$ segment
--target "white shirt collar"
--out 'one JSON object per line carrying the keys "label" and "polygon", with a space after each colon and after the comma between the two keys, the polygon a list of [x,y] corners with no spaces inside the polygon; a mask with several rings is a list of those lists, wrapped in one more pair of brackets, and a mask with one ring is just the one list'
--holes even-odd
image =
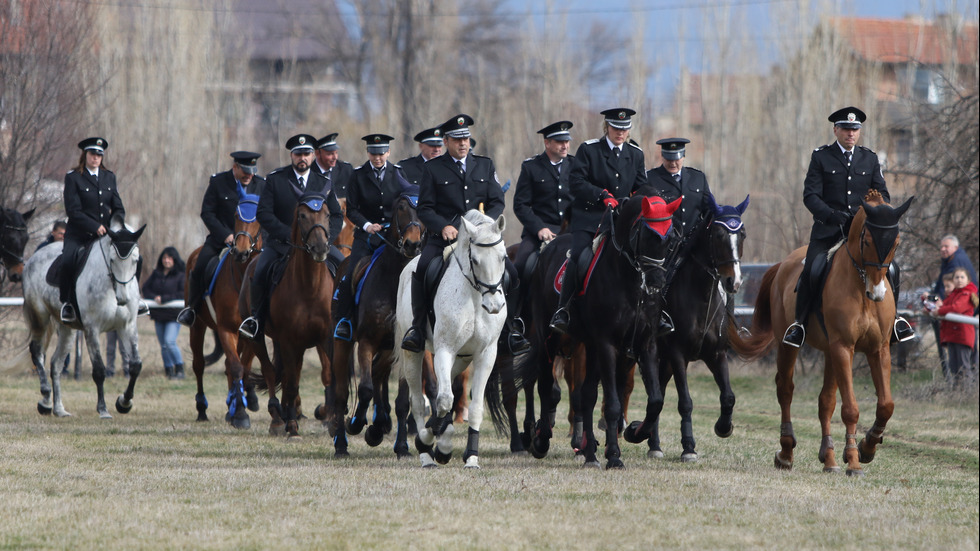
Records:
{"label": "white shirt collar", "polygon": [[[835,143],[844,154],[848,153],[849,151],[844,148],[840,143],[839,141],[835,141]],[[853,147],[850,151],[852,154],[855,150]]]}
{"label": "white shirt collar", "polygon": [[608,137],[607,135],[605,138],[607,142],[607,143],[611,149],[618,149],[622,152],[622,145],[618,146],[614,145]]}
{"label": "white shirt collar", "polygon": [[294,170],[294,173],[298,181],[301,176],[304,180],[304,185],[309,183],[309,179],[310,173],[311,171],[307,170],[306,172],[302,174]]}

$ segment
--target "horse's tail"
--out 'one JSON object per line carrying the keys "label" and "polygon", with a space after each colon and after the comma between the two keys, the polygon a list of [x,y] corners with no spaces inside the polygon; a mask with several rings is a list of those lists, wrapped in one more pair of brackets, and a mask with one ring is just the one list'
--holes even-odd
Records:
{"label": "horse's tail", "polygon": [[755,306],[750,334],[744,337],[733,323],[728,324],[727,332],[731,348],[743,359],[749,361],[757,360],[763,356],[772,348],[774,341],[771,316],[772,312],[770,295],[780,263],[777,263],[766,271],[762,279]]}
{"label": "horse's tail", "polygon": [[[497,434],[507,435],[509,430],[509,422],[503,400],[503,392],[502,387],[503,375],[502,370],[514,370],[513,358],[508,351],[498,349],[497,357],[490,374],[484,393],[484,407],[489,414]],[[507,345],[497,345],[503,348]]]}

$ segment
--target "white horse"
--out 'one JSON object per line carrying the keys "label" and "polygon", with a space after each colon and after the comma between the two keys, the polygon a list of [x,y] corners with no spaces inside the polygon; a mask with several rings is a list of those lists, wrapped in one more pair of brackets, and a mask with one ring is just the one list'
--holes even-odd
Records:
{"label": "white horse", "polygon": [[[114,218],[107,233],[92,244],[90,253],[79,270],[76,281],[78,312],[92,364],[92,375],[98,391],[97,411],[102,419],[111,419],[104,400],[105,365],[99,349],[100,333],[117,330],[124,359],[128,354],[130,378],[127,389],[116,401],[117,412],[125,414],[131,410],[135,383],[141,371],[136,325],[139,294],[137,271],[140,254],[137,242],[146,226],[133,233],[120,219]],[[59,289],[46,282],[46,275],[51,265],[62,252],[63,245],[59,242],[43,247],[25,263],[23,274],[24,313],[31,335],[30,352],[39,377],[42,397],[36,408],[43,415],[53,413],[58,417],[71,416],[62,403],[60,373],[72,343],[73,329],[60,323]],[[51,386],[47,380],[44,367],[46,347],[54,330],[58,336],[57,346],[50,362]]]}
{"label": "white horse", "polygon": [[[425,401],[422,379],[422,355],[402,350],[399,357],[402,373],[409,385],[412,412],[418,428],[416,443],[423,467],[436,467],[436,461],[445,464],[451,459],[453,410],[452,380],[472,362],[472,394],[468,418],[469,431],[464,459],[466,468],[478,468],[478,442],[484,407],[484,393],[497,353],[497,341],[507,316],[503,285],[506,253],[502,235],[505,225],[503,215],[494,220],[475,210],[469,210],[462,219],[456,244],[446,259],[449,264],[434,296],[435,325],[427,335],[426,348],[432,352],[438,392],[431,419],[427,424],[424,419]],[[396,315],[397,335],[404,334],[412,323],[411,280],[418,261],[417,257],[409,263],[400,274]]]}

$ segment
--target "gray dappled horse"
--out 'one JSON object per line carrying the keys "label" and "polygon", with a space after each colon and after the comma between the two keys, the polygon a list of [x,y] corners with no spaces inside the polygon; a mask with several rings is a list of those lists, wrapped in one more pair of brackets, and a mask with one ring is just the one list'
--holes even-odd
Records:
{"label": "gray dappled horse", "polygon": [[[141,371],[136,324],[138,303],[140,298],[137,271],[140,254],[137,242],[146,226],[133,233],[119,217],[114,217],[107,234],[92,242],[90,252],[79,268],[76,283],[79,320],[88,348],[98,395],[97,410],[101,418],[110,419],[104,397],[105,366],[99,348],[99,334],[117,330],[122,348],[128,354],[130,378],[126,392],[116,400],[116,411],[125,414],[131,410],[135,383]],[[43,415],[70,416],[61,402],[60,368],[64,363],[72,342],[72,328],[60,322],[59,288],[46,282],[47,271],[62,251],[63,245],[59,242],[42,248],[26,262],[23,270],[24,314],[31,334],[30,352],[39,376],[42,398],[38,403],[38,411]],[[51,361],[51,385],[47,379],[44,368],[46,346],[53,332],[57,332],[58,340],[54,355]]]}

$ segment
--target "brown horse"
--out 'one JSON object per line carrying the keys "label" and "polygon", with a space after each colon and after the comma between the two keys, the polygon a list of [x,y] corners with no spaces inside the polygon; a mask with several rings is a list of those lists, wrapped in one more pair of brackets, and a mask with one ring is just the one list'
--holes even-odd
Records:
{"label": "brown horse", "polygon": [[354,228],[353,224],[346,215],[346,198],[338,198],[338,201],[344,214],[344,222],[341,230],[332,242],[335,247],[342,252],[345,257],[350,255],[354,237]]}
{"label": "brown horse", "polygon": [[[226,357],[225,368],[229,391],[227,402],[229,409],[226,420],[237,428],[250,428],[250,420],[245,407],[258,412],[258,404],[253,385],[247,382],[253,355],[251,349],[244,349],[240,357],[238,351],[238,328],[242,321],[238,308],[238,299],[248,262],[261,250],[262,244],[259,225],[254,216],[254,206],[258,200],[257,195],[246,195],[240,202],[236,213],[234,246],[228,250],[216,276],[212,290],[205,300],[205,306],[190,329],[190,345],[197,384],[196,405],[198,413],[197,421],[207,421],[208,402],[203,389],[203,375],[206,364],[204,354],[204,341],[208,328],[215,330]],[[187,263],[187,277],[189,278],[201,250],[200,246],[190,256]],[[185,290],[185,301],[190,290],[188,286]]]}
{"label": "brown horse", "polygon": [[[830,426],[838,389],[841,396],[841,417],[846,429],[844,456],[848,475],[863,475],[861,464],[872,461],[894,407],[890,387],[890,357],[889,342],[895,317],[895,304],[890,286],[885,276],[899,242],[898,221],[910,205],[912,197],[896,209],[884,202],[880,194],[872,189],[851,222],[847,239],[832,256],[821,296],[823,305],[809,319],[808,345],[825,353],[824,382],[819,398],[819,415],[822,432],[822,440],[818,457],[827,472],[839,472]],[[729,324],[729,336],[734,350],[747,359],[758,359],[773,345],[775,335],[782,335],[794,318],[796,294],[795,289],[806,251],[804,247],[793,252],[782,262],[769,269],[763,279],[756,305],[751,336],[743,340]],[[774,463],[777,468],[790,469],[793,464],[793,450],[796,444],[790,412],[794,387],[793,376],[798,349],[779,342],[777,352],[777,396],[781,409],[780,451],[776,453]],[[859,444],[857,426],[859,413],[852,380],[852,362],[855,351],[863,352],[867,357],[877,395],[876,420]]]}
{"label": "brown horse", "polygon": [[[323,195],[309,194],[303,196],[294,211],[290,242],[293,248],[285,258],[282,277],[270,296],[270,306],[264,334],[272,339],[274,347],[274,358],[270,361],[264,340],[257,342],[242,340],[244,348],[251,348],[261,363],[262,377],[260,388],[268,389],[270,396],[268,407],[271,416],[270,433],[276,435],[284,433],[298,437],[299,403],[299,387],[304,351],[315,346],[321,363],[321,380],[326,388],[331,384],[331,360],[333,349],[331,308],[334,280],[325,262],[331,247],[328,228],[329,212],[323,205]],[[250,312],[250,293],[251,277],[246,277],[239,296],[239,314]],[[275,397],[276,388],[282,388],[282,402]],[[254,262],[249,265],[249,272],[254,272]]]}

